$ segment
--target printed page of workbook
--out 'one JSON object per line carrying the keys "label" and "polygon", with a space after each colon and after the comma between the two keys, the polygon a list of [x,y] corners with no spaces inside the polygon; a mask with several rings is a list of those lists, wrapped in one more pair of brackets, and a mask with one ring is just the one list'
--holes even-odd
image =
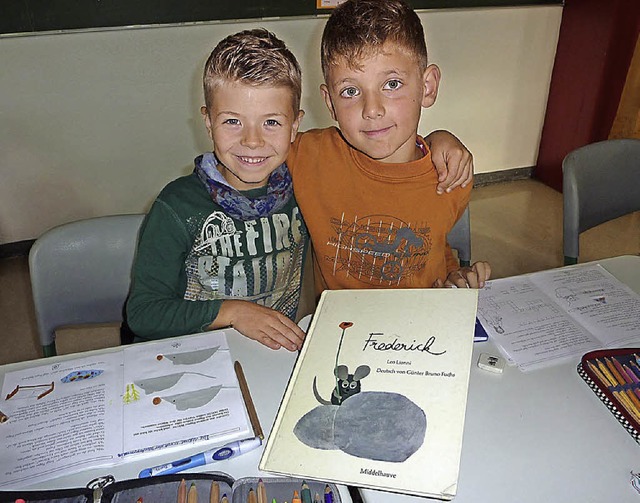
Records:
{"label": "printed page of workbook", "polygon": [[0,443],[2,450],[0,457],[0,487],[22,488],[28,485],[92,467],[115,464],[122,447],[120,391],[122,384],[122,352],[117,352],[59,362],[54,362],[5,374],[0,409],[5,417],[0,426]]}
{"label": "printed page of workbook", "polygon": [[599,265],[583,265],[488,281],[479,292],[478,317],[490,337],[509,360],[525,372],[558,363],[600,347],[614,347],[637,341],[640,336],[640,297]]}
{"label": "printed page of workbook", "polygon": [[157,342],[128,346],[124,351],[124,385],[123,394],[124,454],[132,454],[158,449],[168,449],[190,443],[206,443],[219,445],[227,442],[252,436],[250,424],[233,366],[225,331],[215,331],[192,336],[165,339]]}

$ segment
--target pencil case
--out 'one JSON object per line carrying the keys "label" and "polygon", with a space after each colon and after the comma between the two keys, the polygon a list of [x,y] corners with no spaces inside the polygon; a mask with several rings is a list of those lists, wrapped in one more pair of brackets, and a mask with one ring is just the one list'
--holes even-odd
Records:
{"label": "pencil case", "polygon": [[577,369],[579,374],[632,437],[640,444],[640,348],[622,348],[620,349],[607,349],[592,351],[583,355]]}
{"label": "pencil case", "polygon": [[313,502],[317,493],[320,501],[325,502],[325,491],[330,491],[331,501],[342,503],[335,484],[284,477],[248,477],[235,479],[223,472],[208,472],[202,473],[165,475],[141,479],[124,480],[116,482],[110,475],[91,481],[86,488],[31,491],[0,491],[0,503],[13,503],[22,500],[26,503],[177,503],[180,483],[184,480],[188,491],[194,485],[198,503],[209,503],[213,483],[217,484],[220,498],[226,494],[229,503],[248,503],[250,490],[257,494],[259,479],[264,482],[268,503],[275,501],[279,503],[291,502],[295,490],[300,495],[304,482],[309,488]]}

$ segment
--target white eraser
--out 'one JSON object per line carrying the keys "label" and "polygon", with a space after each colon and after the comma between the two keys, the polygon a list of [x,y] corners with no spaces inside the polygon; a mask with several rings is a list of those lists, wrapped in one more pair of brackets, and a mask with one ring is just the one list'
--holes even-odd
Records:
{"label": "white eraser", "polygon": [[502,373],[505,365],[505,361],[504,358],[498,356],[492,355],[486,353],[482,353],[479,357],[477,364],[479,368],[495,373]]}

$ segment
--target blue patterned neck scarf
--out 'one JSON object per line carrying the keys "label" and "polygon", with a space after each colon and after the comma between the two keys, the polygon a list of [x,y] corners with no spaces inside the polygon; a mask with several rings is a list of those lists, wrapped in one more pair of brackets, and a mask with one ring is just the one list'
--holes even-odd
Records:
{"label": "blue patterned neck scarf", "polygon": [[269,216],[282,208],[292,196],[293,192],[292,181],[285,162],[270,174],[266,189],[266,194],[255,198],[249,198],[229,184],[217,168],[219,162],[213,153],[206,153],[196,158],[194,171],[210,193],[212,200],[223,208],[226,213],[233,218],[244,220],[249,220]]}

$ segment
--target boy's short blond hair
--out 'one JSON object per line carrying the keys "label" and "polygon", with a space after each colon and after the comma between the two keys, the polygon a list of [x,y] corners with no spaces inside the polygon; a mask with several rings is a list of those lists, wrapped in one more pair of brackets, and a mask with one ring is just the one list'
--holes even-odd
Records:
{"label": "boy's short blond hair", "polygon": [[428,67],[427,51],[423,28],[420,19],[412,8],[404,0],[348,0],[334,9],[324,29],[321,46],[321,60],[323,73],[326,80],[331,66],[343,60],[353,68],[357,68],[360,60],[364,57],[378,52],[387,41],[394,42],[414,57],[422,72]]}
{"label": "boy's short blond hair", "polygon": [[291,91],[293,101],[294,113],[299,111],[301,97],[302,83],[301,69],[295,57],[287,48],[284,42],[279,39],[272,33],[265,29],[254,29],[240,32],[229,36],[224,39],[214,48],[205,65],[203,77],[205,104],[209,107],[212,94],[217,86],[229,82],[235,82],[249,85],[271,87],[285,87]]}

